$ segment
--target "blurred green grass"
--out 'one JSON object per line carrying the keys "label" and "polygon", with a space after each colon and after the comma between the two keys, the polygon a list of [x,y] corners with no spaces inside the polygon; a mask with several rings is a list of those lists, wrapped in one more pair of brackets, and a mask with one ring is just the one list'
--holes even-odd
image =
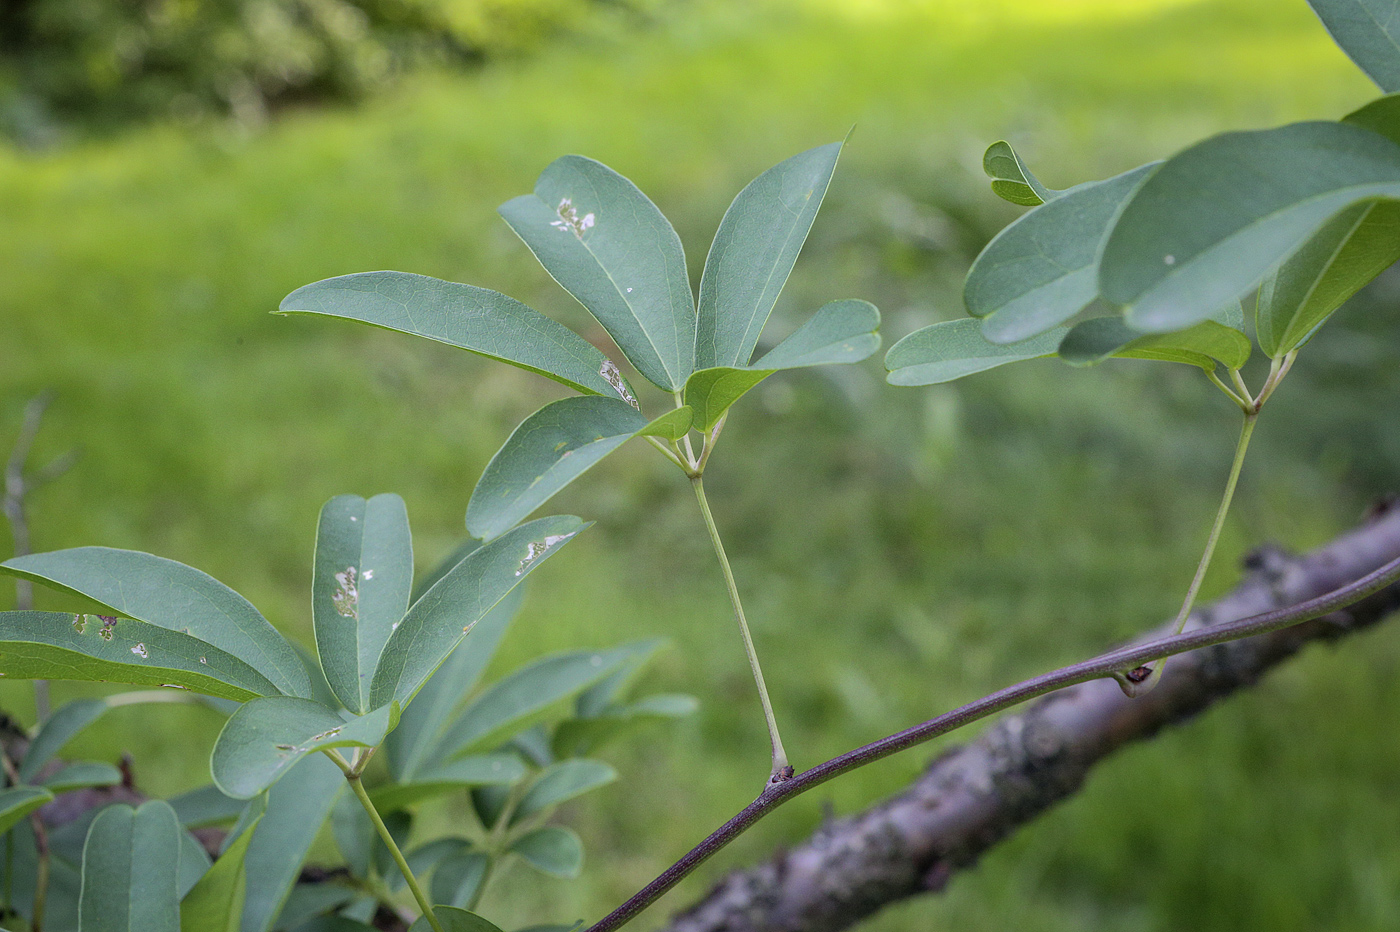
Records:
{"label": "blurred green grass", "polygon": [[[516,421],[558,393],[551,383],[403,336],[267,314],[295,286],[342,272],[394,267],[497,288],[604,341],[493,213],[560,153],[587,153],[631,176],[675,222],[695,276],[728,198],[763,167],[856,128],[829,198],[772,324],[780,334],[829,297],[866,296],[883,308],[887,343],[924,323],[961,314],[957,285],[970,257],[1016,211],[987,193],[979,154],[993,138],[1013,138],[1048,184],[1063,186],[1157,158],[1209,132],[1341,114],[1374,95],[1301,3],[1257,0],[957,4],[900,0],[739,3],[691,3],[638,36],[588,39],[471,75],[425,74],[361,109],[290,113],[264,133],[156,128],[46,156],[0,154],[0,438],[14,435],[25,399],[47,387],[58,391],[37,456],[83,446],[81,466],[32,502],[36,549],[98,544],[148,550],[198,566],[243,592],[283,629],[308,642],[310,559],[317,509],[334,493],[396,491],[407,499],[423,568],[452,548],[474,480]],[[735,413],[706,483],[745,595],[790,752],[807,765],[1018,678],[1089,654],[1170,614],[1187,582],[1227,467],[1235,426],[1228,403],[1192,373],[1129,365],[1082,372],[1043,362],[916,392],[883,386],[877,358],[858,370],[776,377]],[[1105,766],[1082,795],[1028,829],[941,895],[890,910],[868,929],[1392,929],[1400,924],[1400,746],[1389,727],[1399,694],[1396,635],[1383,629],[1333,652],[1310,655],[1242,700]],[[584,881],[542,884],[517,871],[484,904],[505,927],[602,912],[635,889],[753,796],[766,772],[766,737],[713,557],[680,477],[641,447],[621,451],[550,505],[600,522],[540,575],[494,669],[502,671],[544,652],[662,634],[673,640],[647,684],[702,697],[694,721],[649,733],[614,753],[625,780],[567,813],[591,851]],[[1382,293],[1369,318],[1351,310],[1317,340],[1264,423],[1206,595],[1230,586],[1241,553],[1265,539],[1310,547],[1353,523],[1370,495],[1396,485],[1393,302]],[[202,781],[218,718],[195,708],[123,709],[83,750],[106,758],[130,748],[145,787],[166,794]],[[827,804],[848,812],[912,778],[929,754],[913,752],[864,770],[787,807],[708,865],[643,922],[691,901],[718,875],[814,828]],[[0,707],[29,715],[25,685],[0,686]]]}

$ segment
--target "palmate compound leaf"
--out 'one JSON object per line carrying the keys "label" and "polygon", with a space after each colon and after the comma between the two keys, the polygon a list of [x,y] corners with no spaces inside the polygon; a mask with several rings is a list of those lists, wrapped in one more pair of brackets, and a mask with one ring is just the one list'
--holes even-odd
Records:
{"label": "palmate compound leaf", "polygon": [[1102,249],[1099,280],[1102,297],[1125,308],[1126,323],[1142,332],[1178,331],[1210,316],[1213,310],[1236,301],[1256,287],[1276,266],[1299,249],[1338,213],[1361,202],[1400,199],[1400,146],[1367,129],[1342,123],[1306,122],[1263,131],[1228,133],[1203,141],[1168,160],[1139,187],[1122,210]]}
{"label": "palmate compound leaf", "polygon": [[688,409],[677,409],[651,423],[627,402],[596,396],[569,397],[547,405],[523,420],[487,465],[473,492],[466,514],[466,527],[473,536],[490,541],[509,530],[604,457],[635,436],[658,432],[665,436],[683,436],[690,426]]}
{"label": "palmate compound leaf", "polygon": [[372,685],[370,707],[377,708],[394,701],[403,709],[472,627],[518,585],[528,574],[589,525],[574,516],[554,516],[531,521],[482,546],[462,560],[412,606],[383,649]]}
{"label": "palmate compound leaf", "polygon": [[181,857],[180,830],[174,811],[162,801],[151,801],[136,809],[122,803],[104,808],[91,823],[82,855],[82,882],[79,907],[79,928],[84,932],[180,932],[178,877]]}
{"label": "palmate compound leaf", "polygon": [[538,180],[533,193],[508,201],[498,211],[552,277],[584,305],[609,333],[622,352],[646,379],[671,392],[679,390],[694,367],[696,313],[680,239],[659,209],[628,179],[598,162],[579,156],[564,156],[547,167]]}
{"label": "palmate compound leaf", "polygon": [[451,345],[549,377],[581,392],[628,398],[633,392],[615,364],[591,344],[566,327],[511,298],[486,289],[403,272],[381,271],[345,275],[301,287],[282,300],[278,314],[313,314],[345,318]]}
{"label": "palmate compound leaf", "polygon": [[397,704],[392,702],[364,716],[346,717],[314,701],[287,697],[271,697],[245,703],[226,723],[215,744],[211,757],[211,772],[216,786],[229,797],[249,799],[271,786],[284,773],[310,752],[346,746],[377,747],[397,723],[399,711]]}
{"label": "palmate compound leaf", "polygon": [[306,672],[290,643],[241,595],[201,571],[167,559],[145,553],[101,547],[84,547],[13,558],[0,565],[0,571],[90,599],[107,608],[111,613],[192,636],[242,660],[275,685],[280,693],[306,697],[310,688]]}
{"label": "palmate compound leaf", "polygon": [[133,620],[48,612],[0,612],[0,676],[16,679],[49,679],[110,682],[150,686],[175,686],[208,695],[240,701],[279,694],[278,688],[251,666],[197,638],[179,632]]}
{"label": "palmate compound leaf", "polygon": [[683,401],[694,410],[694,427],[704,431],[710,430],[737,400],[776,371],[830,364],[848,364],[863,361],[880,347],[879,325],[880,315],[875,306],[862,300],[847,299],[829,302],[788,337],[752,364],[744,367],[727,366],[698,370],[686,381]]}
{"label": "palmate compound leaf", "polygon": [[964,285],[964,303],[970,316],[982,318],[982,334],[993,343],[1017,343],[1047,331],[1081,312],[1098,297],[1098,257],[1100,246],[1119,208],[1158,164],[1152,163],[1102,181],[1084,183],[1060,193],[1055,199],[1021,216],[998,234],[974,261]]}
{"label": "palmate compound leaf", "polygon": [[1385,92],[1400,91],[1400,3],[1395,0],[1309,0],[1310,5],[1341,49]]}
{"label": "palmate compound leaf", "polygon": [[695,360],[696,369],[746,366],[780,293],[789,276],[822,203],[844,143],[831,143],[800,153],[763,172],[739,193],[726,211],[711,246],[702,275],[698,305]]}
{"label": "palmate compound leaf", "polygon": [[1011,363],[1054,355],[1068,328],[1059,327],[1022,342],[1009,344],[991,343],[982,333],[981,322],[972,317],[937,323],[915,331],[893,345],[886,356],[887,382],[900,386],[916,386],[942,383]]}
{"label": "palmate compound leaf", "polygon": [[331,690],[347,709],[361,715],[369,710],[370,686],[382,649],[408,609],[413,579],[413,550],[406,508],[400,496],[385,493],[367,500],[352,494],[334,497],[321,509],[316,542],[313,584],[313,614],[318,655]]}
{"label": "palmate compound leaf", "polygon": [[1062,190],[1049,189],[1038,180],[1007,141],[996,141],[985,151],[983,158],[983,169],[990,179],[993,193],[1007,201],[1020,206],[1034,207],[1049,202],[1066,193]]}

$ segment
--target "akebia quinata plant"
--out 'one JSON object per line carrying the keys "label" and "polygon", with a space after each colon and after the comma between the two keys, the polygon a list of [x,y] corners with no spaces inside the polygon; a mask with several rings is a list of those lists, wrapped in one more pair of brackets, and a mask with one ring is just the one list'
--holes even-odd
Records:
{"label": "akebia quinata plant", "polygon": [[860,299],[830,301],[775,347],[753,359],[759,339],[819,210],[844,144],[832,143],[799,154],[762,173],[739,193],[722,219],[706,259],[697,297],[692,291],[683,245],[666,217],[633,183],[600,162],[568,155],[547,166],[532,192],[503,204],[500,214],[546,269],[603,326],[629,364],[664,395],[664,413],[644,415],[640,399],[619,364],[569,329],[499,292],[400,272],[359,273],[310,284],[287,296],[280,311],[342,317],[431,339],[544,375],[581,393],[547,405],[524,420],[487,465],[469,500],[465,526],[474,537],[490,541],[506,533],[611,451],[639,437],[681,470],[690,482],[724,575],[769,731],[772,751],[770,781],[781,782],[792,774],[735,581],[705,494],[703,476],[732,405],[775,371],[864,360],[880,347],[878,310]]}

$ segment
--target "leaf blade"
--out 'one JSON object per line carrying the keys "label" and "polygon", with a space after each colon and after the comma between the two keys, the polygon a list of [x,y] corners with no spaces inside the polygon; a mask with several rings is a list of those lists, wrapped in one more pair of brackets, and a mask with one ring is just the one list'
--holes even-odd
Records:
{"label": "leaf blade", "polygon": [[988,147],[983,156],[983,170],[991,180],[991,188],[996,195],[1014,204],[1033,207],[1046,203],[1065,193],[1061,190],[1050,189],[1040,182],[1006,140],[998,140]]}
{"label": "leaf blade", "polygon": [[177,883],[180,854],[180,834],[175,814],[167,804],[153,800],[136,809],[120,804],[107,807],[92,822],[83,851],[79,926],[85,932],[179,932],[179,903]]}
{"label": "leaf blade", "polygon": [[887,382],[900,386],[916,386],[942,383],[1011,363],[1054,355],[1068,328],[1060,327],[1019,343],[1007,344],[992,343],[983,336],[980,322],[973,317],[933,324],[915,331],[894,344],[886,356]]}
{"label": "leaf blade", "polygon": [[1400,6],[1393,0],[1308,0],[1310,5],[1338,46],[1383,90],[1389,92],[1400,91],[1400,14]]}
{"label": "leaf blade", "polygon": [[565,156],[550,164],[541,175],[533,192],[503,204],[498,211],[555,280],[584,305],[611,335],[621,351],[645,378],[668,391],[678,391],[693,368],[696,315],[680,239],[662,213],[632,182],[598,162],[578,156]]}
{"label": "leaf blade", "polygon": [[724,215],[708,253],[700,285],[696,338],[695,368],[746,366],[818,213],[844,144],[839,142],[820,146],[789,158],[759,175],[736,196]]}

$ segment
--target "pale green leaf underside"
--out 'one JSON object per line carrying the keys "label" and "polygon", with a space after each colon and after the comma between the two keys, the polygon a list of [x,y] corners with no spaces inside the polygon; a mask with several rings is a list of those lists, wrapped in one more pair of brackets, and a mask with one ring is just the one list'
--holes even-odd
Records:
{"label": "pale green leaf underside", "polygon": [[1393,0],[1309,0],[1310,4],[1338,45],[1381,89],[1387,92],[1400,91],[1400,4]]}
{"label": "pale green leaf underside", "polygon": [[570,830],[556,826],[547,826],[524,834],[512,843],[509,850],[519,856],[537,870],[558,877],[573,878],[578,876],[582,868],[583,848],[578,836]]}
{"label": "pale green leaf underside", "polygon": [[982,333],[992,343],[1015,343],[1043,333],[1079,313],[1098,297],[1097,265],[1100,245],[1118,209],[1154,167],[1153,163],[1102,181],[1085,183],[1060,193],[1055,199],[1021,216],[998,234],[974,261],[964,285],[964,302],[969,315],[983,318]]}
{"label": "pale green leaf underside", "polygon": [[521,799],[512,815],[512,824],[519,823],[554,806],[615,781],[618,775],[612,767],[600,761],[584,759],[572,759],[559,762],[543,770]]}
{"label": "pale green leaf underside", "polygon": [[990,179],[993,192],[1009,202],[1022,206],[1036,206],[1054,200],[1066,191],[1050,189],[1043,185],[1025,165],[1009,143],[998,140],[985,151],[983,159],[983,169]]}
{"label": "pale green leaf underside", "polygon": [[122,778],[121,772],[113,765],[101,762],[81,761],[66,764],[53,774],[42,781],[43,787],[55,794],[81,788],[104,786],[110,786],[121,782]]}
{"label": "pale green leaf underside", "polygon": [[573,331],[512,298],[490,290],[409,273],[382,271],[341,276],[307,285],[291,293],[280,303],[279,314],[305,313],[344,318],[450,345],[551,378],[579,391],[616,397],[620,391],[605,375],[611,365],[604,354]]}
{"label": "pale green leaf underside", "polygon": [[491,860],[485,853],[472,851],[449,856],[440,863],[432,878],[431,885],[431,894],[434,903],[441,903],[456,907],[464,906],[472,901],[488,870]]}
{"label": "pale green leaf underside", "polygon": [[1351,296],[1400,258],[1400,204],[1395,201],[1373,201],[1352,206],[1329,220],[1274,273],[1265,278],[1259,292],[1256,310],[1256,332],[1261,348],[1268,356],[1277,358],[1296,348]]}
{"label": "pale green leaf underside", "polygon": [[589,525],[574,516],[555,516],[534,520],[511,531],[471,553],[414,604],[384,647],[371,689],[371,706],[376,708],[394,700],[405,708],[431,674],[438,668],[475,623],[505,597],[525,576]]}
{"label": "pale green leaf underside", "polygon": [[1072,328],[1060,344],[1059,356],[1070,365],[1092,365],[1110,357],[1175,362],[1199,367],[1209,373],[1215,370],[1217,360],[1230,369],[1240,369],[1250,357],[1251,345],[1246,335],[1239,330],[1211,320],[1203,321],[1185,330],[1164,334],[1144,334],[1131,328],[1118,315],[1084,321]]}
{"label": "pale green leaf underside", "polygon": [[1128,325],[1148,333],[1178,330],[1209,317],[1213,310],[1239,300],[1337,213],[1362,201],[1400,198],[1400,146],[1366,129],[1341,123],[1307,122],[1261,131],[1223,134],[1204,141],[1173,157],[1147,179],[1125,206],[1106,241],[1100,263],[1100,291],[1105,299],[1124,308]]}
{"label": "pale green leaf underside", "polygon": [[52,792],[47,789],[33,786],[18,786],[0,790],[0,836],[5,833],[27,815],[51,801],[54,797]]}
{"label": "pale green leaf underside", "polygon": [[512,729],[523,727],[533,715],[601,680],[638,653],[653,648],[647,644],[625,646],[605,651],[573,652],[542,659],[518,670],[492,685],[470,703],[447,730],[433,757],[437,760],[446,760],[499,740]]}
{"label": "pale green leaf underside", "polygon": [[406,508],[400,496],[386,493],[367,500],[355,495],[336,496],[323,506],[318,523],[313,578],[313,612],[317,649],[326,679],[339,701],[349,710],[361,714],[369,710],[370,685],[384,646],[407,610],[412,587],[413,565],[412,542]]}
{"label": "pale green leaf underside", "polygon": [[425,799],[463,788],[488,785],[512,785],[526,775],[526,767],[515,754],[482,754],[458,758],[423,768],[411,781],[390,783],[371,791],[371,798],[382,814],[404,808]]}
{"label": "pale green leaf underside", "polygon": [[89,598],[108,608],[112,613],[190,635],[238,658],[258,671],[284,694],[307,697],[310,687],[306,672],[291,645],[246,599],[209,575],[174,561],[146,553],[101,547],[85,547],[13,558],[0,566],[1,571]]}
{"label": "pale green leaf underside", "polygon": [[686,381],[684,401],[693,409],[695,426],[702,430],[710,430],[734,403],[775,371],[829,364],[846,364],[858,362],[872,355],[880,346],[878,309],[867,301],[845,299],[828,303],[788,337],[751,365],[744,367],[720,367],[698,370]]}
{"label": "pale green leaf underside", "polygon": [[240,932],[268,932],[272,927],[298,876],[312,844],[346,782],[340,769],[321,754],[305,757],[268,790],[266,813],[254,832],[245,861],[247,876],[247,895]]}
{"label": "pale green leaf underside", "polygon": [[472,691],[519,608],[525,587],[517,587],[483,617],[427,682],[401,717],[400,724],[388,737],[385,744],[391,774],[397,782],[413,782],[446,725],[464,698]]}
{"label": "pale green leaf underside", "polygon": [[885,360],[890,385],[915,386],[942,383],[1011,363],[1054,355],[1068,328],[1060,327],[1020,343],[998,344],[990,342],[983,336],[980,321],[972,317],[934,324],[911,333],[892,346]]}
{"label": "pale green leaf underside", "polygon": [[593,396],[565,398],[541,408],[520,424],[490,461],[474,489],[466,513],[466,527],[472,535],[487,541],[509,530],[612,451],[648,426],[646,417],[622,400]]}
{"label": "pale green leaf underside", "polygon": [[181,854],[180,831],[174,811],[164,802],[152,801],[136,809],[122,803],[104,808],[94,819],[88,833],[82,857],[82,882],[79,906],[79,926],[82,932],[180,932],[178,881]]}
{"label": "pale green leaf underside", "polygon": [[151,686],[175,685],[208,695],[240,701],[280,693],[275,685],[243,661],[187,634],[129,619],[119,619],[113,624],[104,623],[100,616],[45,612],[4,612],[0,614],[0,675],[13,679],[44,679],[109,682]]}
{"label": "pale green leaf underside", "polygon": [[533,192],[501,205],[499,212],[555,280],[581,302],[611,335],[621,351],[646,379],[669,391],[679,390],[694,366],[696,314],[681,243],[672,226],[651,201],[627,179],[598,162],[578,156],[564,156],[546,167]]}
{"label": "pale green leaf underside", "polygon": [[[110,706],[104,699],[84,698],[70,701],[56,709],[44,723],[31,741],[18,769],[18,773],[21,783],[33,780],[44,765],[50,760],[75,736],[102,716]],[[71,623],[73,617],[64,615]]]}
{"label": "pale green leaf underside", "polygon": [[695,361],[696,368],[747,365],[780,293],[789,276],[814,221],[831,180],[843,143],[832,143],[800,153],[763,172],[739,193],[726,211],[711,246],[703,272],[699,293]]}
{"label": "pale green leaf underside", "polygon": [[350,746],[376,747],[397,722],[398,708],[391,703],[367,715],[346,720],[335,711],[312,701],[286,697],[274,697],[248,702],[229,719],[220,734],[211,756],[211,769],[214,782],[229,797],[247,799],[263,791],[308,753],[325,749]]}

